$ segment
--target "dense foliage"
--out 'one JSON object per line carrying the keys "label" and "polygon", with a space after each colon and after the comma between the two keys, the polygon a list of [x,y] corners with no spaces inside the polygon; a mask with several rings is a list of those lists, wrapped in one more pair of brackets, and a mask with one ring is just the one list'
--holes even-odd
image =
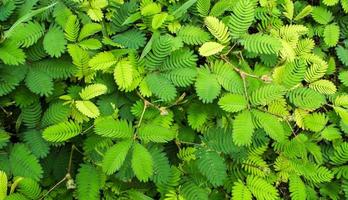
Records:
{"label": "dense foliage", "polygon": [[348,199],[348,0],[156,0],[1,0],[0,5],[0,200],[54,199],[105,200],[121,199],[144,200],[154,199],[175,200],[218,200],[222,199],[243,200],[266,200],[289,199],[295,200]]}

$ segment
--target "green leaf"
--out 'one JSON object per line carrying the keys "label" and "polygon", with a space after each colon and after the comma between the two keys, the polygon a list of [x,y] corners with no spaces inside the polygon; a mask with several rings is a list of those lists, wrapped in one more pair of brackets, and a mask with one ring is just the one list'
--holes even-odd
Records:
{"label": "green leaf", "polygon": [[133,141],[129,140],[124,140],[114,145],[107,150],[104,156],[102,163],[102,168],[104,172],[108,175],[110,175],[114,173],[121,168],[125,160],[129,150],[131,147],[133,143]]}
{"label": "green leaf", "polygon": [[197,10],[201,16],[206,16],[208,15],[211,4],[211,1],[209,0],[197,0],[196,6]]}
{"label": "green leaf", "polygon": [[204,175],[213,186],[221,186],[226,178],[227,175],[226,170],[226,166],[224,162],[224,160],[217,152],[211,151],[200,151],[198,154],[198,158],[197,163],[199,171]]}
{"label": "green leaf", "polygon": [[335,105],[334,109],[337,114],[341,117],[342,121],[346,124],[348,124],[348,110],[340,107],[336,107]]}
{"label": "green leaf", "polygon": [[44,34],[44,27],[40,24],[37,22],[28,22],[28,23],[17,26],[14,33],[10,36],[10,39],[14,40],[18,45],[24,47],[28,47],[32,45],[38,41]]}
{"label": "green leaf", "polygon": [[3,62],[4,63],[10,65],[17,65],[22,64],[25,62],[26,56],[22,49],[19,48],[15,43],[6,41],[1,44],[0,45],[0,58]]}
{"label": "green leaf", "polygon": [[86,100],[82,101],[76,101],[75,103],[76,107],[80,112],[88,117],[93,118],[95,118],[99,116],[100,114],[100,112],[98,108],[93,102]]}
{"label": "green leaf", "polygon": [[334,47],[338,43],[340,32],[339,26],[334,24],[329,24],[331,25],[327,25],[324,30],[324,38],[325,44],[329,46],[330,47]]}
{"label": "green leaf", "polygon": [[236,145],[241,146],[249,146],[252,142],[252,138],[254,130],[254,126],[251,113],[247,110],[245,110],[237,115],[234,120],[233,123],[233,131],[232,135],[233,141]]}
{"label": "green leaf", "polygon": [[82,41],[82,40],[99,32],[102,30],[102,26],[100,24],[96,23],[87,23],[89,24],[85,24],[82,28],[79,35],[78,40],[78,41]]}
{"label": "green leaf", "polygon": [[174,100],[177,94],[177,92],[175,86],[166,78],[162,75],[153,73],[146,76],[145,80],[151,92],[164,101],[170,101]]}
{"label": "green leaf", "polygon": [[320,113],[315,113],[307,115],[306,115],[303,120],[304,124],[304,128],[310,130],[314,132],[320,132],[326,125],[328,121],[328,118],[324,115],[326,114]]}
{"label": "green leaf", "polygon": [[39,184],[40,183],[38,183],[32,179],[28,178],[23,178],[25,179],[22,179],[18,182],[17,191],[29,198],[32,199],[38,199],[40,196],[42,190]]}
{"label": "green leaf", "polygon": [[155,14],[153,17],[152,22],[152,28],[156,30],[157,29],[161,27],[166,20],[166,19],[168,15],[168,14],[164,12],[164,13]]}
{"label": "green leaf", "polygon": [[337,56],[342,63],[343,64],[346,66],[348,66],[348,49],[345,48],[341,46],[337,46],[336,48],[336,52]]}
{"label": "green leaf", "polygon": [[110,116],[106,117],[97,118],[94,123],[95,127],[95,133],[104,137],[119,138],[131,138],[133,135],[133,129],[132,127],[127,121],[123,120],[116,120],[114,119]]}
{"label": "green leaf", "polygon": [[107,88],[106,85],[98,83],[94,84],[89,85],[82,90],[79,94],[82,99],[85,100],[89,100],[101,95],[105,94],[107,92]]}
{"label": "green leaf", "polygon": [[177,34],[183,41],[185,43],[191,45],[199,45],[209,41],[210,39],[210,34],[202,29],[198,27],[190,25],[186,26],[181,27]]}
{"label": "green leaf", "polygon": [[171,15],[176,16],[174,17],[178,18],[189,9],[192,5],[196,3],[197,0],[189,0],[187,1],[178,8],[171,13]]}
{"label": "green leaf", "polygon": [[112,66],[116,64],[117,60],[114,55],[110,52],[101,52],[99,53],[89,60],[89,66],[95,70],[106,70]]}
{"label": "green leaf", "polygon": [[323,7],[314,7],[312,12],[312,16],[314,20],[320,24],[326,25],[327,24],[333,20],[333,17],[331,12],[325,8]]}
{"label": "green leaf", "polygon": [[114,77],[117,84],[121,90],[127,89],[127,88],[131,87],[134,79],[136,75],[136,72],[132,64],[129,60],[122,60],[118,62],[114,70]]}
{"label": "green leaf", "polygon": [[128,48],[133,49],[138,49],[144,46],[146,42],[146,39],[145,34],[137,29],[131,29],[129,30],[124,32],[120,34],[118,34],[112,37],[112,40],[117,43]]}
{"label": "green leaf", "polygon": [[174,139],[175,135],[176,135],[175,131],[171,130],[172,129],[167,128],[154,124],[147,124],[141,126],[138,131],[138,137],[142,140],[146,142],[151,141],[151,142],[162,143],[167,142],[173,139]]}
{"label": "green leaf", "polygon": [[205,103],[209,103],[213,102],[213,100],[217,98],[220,93],[221,87],[217,80],[215,75],[210,73],[208,70],[203,68],[198,71],[198,75],[196,80],[195,87],[198,96],[200,100],[201,100]]}
{"label": "green leaf", "polygon": [[35,156],[31,154],[30,150],[23,144],[19,143],[18,143],[13,146],[13,147],[10,153],[9,160],[9,161],[11,165],[11,169],[14,176],[20,176],[24,177],[31,178],[36,181],[39,181],[42,177],[43,171],[41,166],[38,160]]}
{"label": "green leaf", "polygon": [[225,24],[217,19],[216,17],[209,16],[205,18],[204,22],[211,34],[214,35],[215,38],[223,44],[229,42],[230,38],[230,37],[228,29]]}
{"label": "green leaf", "polygon": [[323,3],[327,6],[331,6],[335,5],[340,1],[338,0],[323,0]]}
{"label": "green leaf", "polygon": [[306,200],[307,196],[306,186],[305,185],[299,176],[295,175],[291,175],[289,179],[289,189],[291,194],[290,195],[292,199],[297,200]]}
{"label": "green leaf", "polygon": [[266,105],[272,102],[273,101],[281,99],[285,93],[285,89],[284,87],[279,85],[268,84],[263,86],[253,91],[251,94],[250,100],[253,105]]}
{"label": "green leaf", "polygon": [[6,198],[7,194],[7,192],[8,180],[5,172],[1,171],[0,172],[0,200],[4,200]]}
{"label": "green leaf", "polygon": [[247,186],[254,196],[259,200],[275,200],[279,198],[279,196],[278,192],[274,187],[274,186],[269,183],[265,180],[261,178],[254,176],[250,176],[252,175],[248,176],[246,182],[247,182]]}
{"label": "green leaf", "polygon": [[132,156],[131,165],[135,175],[139,180],[146,183],[153,174],[153,162],[152,157],[148,150],[142,145],[138,143],[135,143],[133,147],[133,152]]}
{"label": "green leaf", "polygon": [[235,38],[239,38],[245,34],[246,34],[254,19],[254,9],[253,2],[249,0],[245,0],[243,1],[238,1],[238,3],[234,6],[233,13],[229,18],[229,21],[228,26],[230,30],[232,38],[237,39]]}
{"label": "green leaf", "polygon": [[283,48],[282,44],[280,40],[274,37],[268,35],[260,34],[253,34],[249,35],[246,35],[243,37],[242,44],[245,48],[247,50],[254,53],[263,54],[278,54],[279,51]]}
{"label": "green leaf", "polygon": [[203,56],[209,56],[214,55],[222,51],[225,47],[225,46],[216,42],[205,42],[199,49],[199,54]]}
{"label": "green leaf", "polygon": [[80,25],[78,19],[76,15],[70,15],[65,24],[64,30],[65,34],[65,36],[68,41],[75,42],[78,36],[80,28]]}
{"label": "green leaf", "polygon": [[66,121],[47,127],[43,132],[43,138],[48,141],[53,142],[62,142],[67,140],[80,134],[82,130],[80,125],[74,122],[70,121]]}
{"label": "green leaf", "polygon": [[263,112],[257,110],[253,110],[252,113],[255,119],[258,126],[264,129],[267,135],[269,135],[269,137],[279,142],[283,142],[285,139],[285,132],[283,127],[278,118],[271,114]]}
{"label": "green leaf", "polygon": [[0,149],[7,145],[8,141],[9,143],[10,136],[7,132],[2,129],[0,129]]}
{"label": "green leaf", "polygon": [[232,200],[252,200],[252,195],[247,186],[246,186],[240,181],[236,182],[235,182],[233,187],[232,190]]}
{"label": "green leaf", "polygon": [[43,45],[46,52],[52,57],[60,57],[65,50],[67,42],[65,39],[64,33],[62,29],[58,26],[56,25],[52,25],[49,30],[45,35],[43,42]]}
{"label": "green leaf", "polygon": [[44,96],[49,96],[52,94],[53,90],[53,81],[49,74],[45,73],[45,72],[35,68],[30,70],[29,71],[25,80],[25,82],[27,86],[33,93],[38,94],[41,96],[46,95]]}
{"label": "green leaf", "polygon": [[246,108],[247,108],[247,101],[243,95],[235,94],[230,94],[232,93],[225,95],[221,98],[220,99],[218,103],[220,107],[224,110],[228,112],[238,112]]}
{"label": "green leaf", "polygon": [[76,177],[77,189],[77,193],[78,199],[85,200],[96,200],[100,199],[100,193],[99,189],[101,188],[100,182],[101,184],[101,178],[100,173],[96,168],[91,165],[87,164],[83,164],[79,169],[79,171]]}
{"label": "green leaf", "polygon": [[302,9],[297,15],[294,19],[296,21],[300,20],[311,14],[311,13],[313,9],[314,8],[310,5],[308,5]]}

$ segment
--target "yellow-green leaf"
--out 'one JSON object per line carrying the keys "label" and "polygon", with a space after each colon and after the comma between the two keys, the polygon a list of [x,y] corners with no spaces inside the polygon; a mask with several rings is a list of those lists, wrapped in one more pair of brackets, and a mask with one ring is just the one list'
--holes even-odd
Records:
{"label": "yellow-green leaf", "polygon": [[75,104],[76,104],[76,108],[83,114],[87,116],[87,117],[94,118],[98,117],[100,114],[98,107],[92,102],[90,101],[76,101]]}
{"label": "yellow-green leaf", "polygon": [[224,49],[225,46],[216,42],[207,42],[203,44],[199,49],[199,54],[203,56],[210,56],[216,54],[220,52]]}

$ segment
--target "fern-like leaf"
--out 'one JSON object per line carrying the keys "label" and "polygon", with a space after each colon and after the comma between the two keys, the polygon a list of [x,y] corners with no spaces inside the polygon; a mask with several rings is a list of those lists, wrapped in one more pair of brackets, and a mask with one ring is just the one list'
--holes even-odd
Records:
{"label": "fern-like leaf", "polygon": [[257,199],[262,200],[275,200],[279,198],[279,195],[276,189],[269,183],[265,180],[256,176],[248,176],[246,182],[247,180],[247,186],[252,193]]}
{"label": "fern-like leaf", "polygon": [[329,46],[330,47],[334,47],[338,43],[340,32],[339,26],[335,24],[329,24],[331,25],[327,25],[324,30],[324,40],[325,44]]}
{"label": "fern-like leaf", "polygon": [[225,24],[217,19],[216,17],[209,16],[205,18],[204,22],[211,34],[219,41],[223,44],[228,43],[230,39],[230,35],[229,34],[228,29]]}
{"label": "fern-like leaf", "polygon": [[252,116],[250,112],[246,110],[237,115],[234,120],[233,123],[233,135],[232,133],[233,141],[234,143],[239,146],[246,146],[250,145],[252,141],[252,137],[254,130],[254,125],[252,120]]}
{"label": "fern-like leaf", "polygon": [[285,93],[285,89],[283,86],[277,85],[268,84],[268,85],[261,86],[261,87],[253,91],[251,95],[250,100],[253,105],[265,105],[275,100],[278,100],[282,98]]}
{"label": "fern-like leaf", "polygon": [[265,130],[266,133],[273,139],[279,142],[281,142],[285,140],[285,132],[283,127],[278,118],[268,113],[262,112],[257,110],[253,110],[252,113],[254,117],[256,120],[257,125]]}
{"label": "fern-like leaf", "polygon": [[323,7],[314,7],[312,12],[312,16],[314,20],[320,24],[324,24],[323,25],[327,24],[334,19],[333,18],[333,17],[331,12],[325,8]]}
{"label": "fern-like leaf", "polygon": [[322,94],[326,94],[328,95],[333,94],[335,93],[337,89],[334,83],[328,80],[319,80],[314,82],[309,85],[309,88],[311,88]]}
{"label": "fern-like leaf", "polygon": [[172,101],[176,97],[177,93],[175,86],[164,76],[160,74],[154,74],[156,73],[148,75],[147,75],[145,79],[148,86],[152,93],[154,93],[156,96],[165,101]]}
{"label": "fern-like leaf", "polygon": [[25,179],[20,180],[18,184],[18,192],[25,195],[25,196],[30,198],[31,199],[38,199],[41,193],[41,188],[39,184],[35,181],[33,179],[27,178],[23,178]]}
{"label": "fern-like leaf", "polygon": [[226,172],[226,165],[223,160],[217,152],[213,151],[199,151],[198,156],[197,163],[199,171],[204,175],[213,186],[218,186],[222,185],[227,175]]}
{"label": "fern-like leaf", "polygon": [[90,118],[97,118],[100,114],[100,112],[98,108],[93,102],[86,100],[84,101],[75,101],[75,105],[78,111]]}
{"label": "fern-like leaf", "polygon": [[219,43],[215,42],[205,42],[199,49],[199,54],[206,57],[214,55],[222,51],[225,47],[225,46]]}
{"label": "fern-like leaf", "polygon": [[65,39],[63,30],[58,26],[56,25],[52,25],[49,30],[45,35],[43,42],[44,48],[47,53],[52,57],[60,57],[61,55],[65,50],[67,42]]}
{"label": "fern-like leaf", "polygon": [[138,49],[144,46],[146,41],[146,38],[144,33],[136,29],[133,29],[129,30],[120,34],[116,35],[112,37],[113,41],[125,47],[132,49]]}
{"label": "fern-like leaf", "polygon": [[236,182],[235,182],[233,187],[232,190],[232,200],[252,200],[252,195],[247,186],[246,186],[240,181]]}
{"label": "fern-like leaf", "polygon": [[66,121],[58,124],[53,125],[46,128],[43,132],[43,138],[48,141],[53,142],[62,142],[67,140],[78,135],[81,131],[81,126],[78,124],[74,122],[70,121]]}
{"label": "fern-like leaf", "polygon": [[[53,91],[53,80],[50,76],[50,75],[39,69],[35,68],[31,70],[30,70],[26,77],[25,82],[28,87],[33,93],[38,94],[42,96],[44,95],[47,96],[51,95]],[[41,87],[44,85],[46,87]]]}
{"label": "fern-like leaf", "polygon": [[291,91],[287,94],[290,101],[292,103],[298,107],[304,109],[313,110],[318,108],[322,105],[326,103],[325,96],[309,88],[298,88]]}
{"label": "fern-like leaf", "polygon": [[21,176],[31,178],[36,181],[39,181],[42,177],[43,170],[38,160],[35,156],[31,154],[30,150],[23,144],[15,144],[12,149],[10,155],[9,160],[11,165],[11,169],[14,176]]}
{"label": "fern-like leaf", "polygon": [[246,108],[247,108],[247,101],[243,95],[235,94],[228,94],[219,99],[218,105],[224,110],[228,112],[238,112]]}
{"label": "fern-like leaf", "polygon": [[14,34],[11,35],[10,38],[11,39],[15,41],[19,45],[23,47],[28,47],[34,44],[35,43],[43,36],[44,32],[44,27],[40,24],[37,22],[29,22],[25,24],[21,24],[21,25],[16,27]]}
{"label": "fern-like leaf", "polygon": [[102,164],[102,168],[104,172],[108,175],[110,175],[114,173],[121,168],[125,160],[129,150],[131,147],[133,143],[133,142],[129,140],[125,140],[116,144],[107,150],[104,156]]}
{"label": "fern-like leaf", "polygon": [[247,0],[243,1],[238,1],[238,3],[234,6],[233,13],[229,19],[229,23],[228,26],[230,30],[232,38],[236,39],[239,38],[245,34],[246,34],[248,29],[251,25],[254,19],[254,9],[253,4],[250,0]]}
{"label": "fern-like leaf", "polygon": [[190,26],[184,26],[179,30],[178,35],[183,41],[185,43],[191,45],[200,45],[210,40],[210,36],[208,32],[206,32],[202,29],[198,27],[189,25]]}
{"label": "fern-like leaf", "polygon": [[92,84],[87,86],[79,93],[80,97],[84,100],[89,100],[101,95],[105,94],[107,92],[107,88],[106,85],[99,83],[95,83],[97,84]]}
{"label": "fern-like leaf", "polygon": [[0,60],[4,61],[2,62],[9,65],[17,65],[22,64],[25,62],[26,56],[22,49],[19,48],[17,44],[13,42],[6,41],[1,44],[0,45]]}
{"label": "fern-like leaf", "polygon": [[142,145],[138,143],[135,143],[133,148],[133,152],[132,156],[131,165],[135,175],[139,180],[146,183],[153,174],[153,160],[151,155],[147,149]]}
{"label": "fern-like leaf", "polygon": [[66,39],[69,41],[74,42],[76,41],[79,34],[80,26],[80,24],[76,15],[70,15],[65,24],[64,30]]}
{"label": "fern-like leaf", "polygon": [[171,140],[175,137],[176,133],[172,130],[168,128],[163,127],[155,124],[145,124],[147,125],[143,125],[139,128],[138,133],[139,138],[144,141],[149,141],[159,143],[167,142]]}
{"label": "fern-like leaf", "polygon": [[100,199],[100,195],[99,192],[101,180],[100,173],[96,168],[92,166],[87,164],[83,164],[79,169],[79,171],[76,177],[77,189],[77,193],[78,199],[85,200],[96,200]]}
{"label": "fern-like leaf", "polygon": [[335,164],[337,165],[344,164],[348,162],[348,143],[346,142],[343,143],[337,147],[335,151],[333,156],[331,157],[331,161]]}
{"label": "fern-like leaf", "polygon": [[42,158],[46,157],[49,152],[49,144],[44,140],[42,136],[42,132],[35,130],[29,130],[25,132],[24,133],[24,140],[25,142],[28,146],[31,151],[36,157],[41,158]]}
{"label": "fern-like leaf", "polygon": [[133,134],[133,129],[129,123],[127,121],[123,120],[115,120],[110,116],[106,117],[103,117],[96,119],[94,123],[95,127],[95,133],[104,137],[119,138],[131,138]]}
{"label": "fern-like leaf", "polygon": [[254,53],[263,54],[278,54],[278,53],[282,48],[282,43],[277,39],[273,37],[268,35],[257,34],[253,34],[251,35],[247,35],[243,37],[242,44],[246,49],[247,50]]}
{"label": "fern-like leaf", "polygon": [[6,198],[7,194],[8,179],[6,173],[2,171],[0,171],[0,200],[4,200]]}
{"label": "fern-like leaf", "polygon": [[289,179],[289,189],[291,194],[290,195],[293,200],[306,200],[307,194],[305,185],[300,177],[295,175],[291,175]]}
{"label": "fern-like leaf", "polygon": [[209,13],[210,8],[211,4],[211,0],[197,0],[196,6],[197,10],[201,16],[207,16]]}
{"label": "fern-like leaf", "polygon": [[337,56],[342,63],[343,64],[346,66],[348,66],[348,49],[345,48],[341,46],[337,46],[336,48],[336,52]]}
{"label": "fern-like leaf", "polygon": [[211,103],[214,99],[218,98],[217,97],[220,93],[221,87],[217,80],[215,75],[210,73],[207,68],[206,70],[203,68],[198,71],[198,76],[196,80],[195,87],[198,97],[205,103]]}

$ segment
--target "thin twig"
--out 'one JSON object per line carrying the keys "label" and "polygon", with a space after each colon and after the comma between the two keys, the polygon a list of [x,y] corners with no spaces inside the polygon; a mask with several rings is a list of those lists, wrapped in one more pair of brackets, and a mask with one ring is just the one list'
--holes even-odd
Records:
{"label": "thin twig", "polygon": [[178,141],[177,141],[180,145],[181,143],[184,144],[199,145],[198,146],[203,144],[194,143],[190,142]]}
{"label": "thin twig", "polygon": [[39,200],[43,200],[46,196],[56,188],[66,180],[67,180],[67,176],[66,176],[62,179],[47,191]]}
{"label": "thin twig", "polygon": [[[249,101],[249,97],[247,91],[247,87],[245,74],[241,72],[240,75],[242,79],[243,83],[244,92],[247,102],[250,102]],[[247,105],[249,110],[250,108],[250,104],[248,103]]]}
{"label": "thin twig", "polygon": [[92,125],[86,129],[85,130],[80,133],[83,134],[90,130],[90,129],[94,127],[94,125]]}
{"label": "thin twig", "polygon": [[225,53],[222,55],[224,56],[228,55],[236,45],[238,43],[234,43],[230,49]]}
{"label": "thin twig", "polygon": [[142,121],[146,110],[148,106],[148,104],[149,102],[145,100],[144,101],[144,107],[141,115],[138,123],[137,127],[140,127]]}
{"label": "thin twig", "polygon": [[39,200],[40,200],[44,199],[47,195],[55,189],[61,184],[65,181],[71,179],[71,174],[70,176],[71,172],[72,164],[73,151],[75,150],[82,154],[82,152],[73,144],[71,147],[70,155],[69,160],[67,171],[67,172],[63,179],[62,179],[58,182],[52,187],[44,194],[42,196]]}
{"label": "thin twig", "polygon": [[226,62],[232,66],[234,70],[240,74],[242,77],[242,74],[247,76],[263,80],[260,78],[261,77],[251,74],[250,74],[234,66],[226,57],[227,56],[222,55],[221,58]]}

